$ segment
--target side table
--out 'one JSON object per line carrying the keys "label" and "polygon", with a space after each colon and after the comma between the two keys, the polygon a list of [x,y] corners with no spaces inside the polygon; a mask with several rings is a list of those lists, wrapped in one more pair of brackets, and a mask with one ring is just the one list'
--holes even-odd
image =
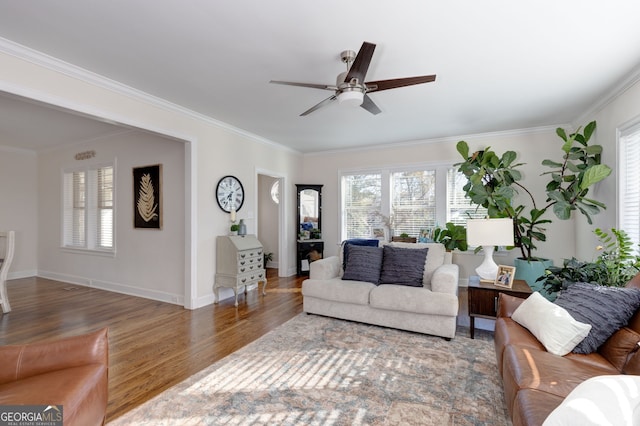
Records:
{"label": "side table", "polygon": [[512,288],[505,288],[496,286],[492,283],[476,281],[470,280],[468,286],[468,308],[470,320],[470,337],[474,340],[475,324],[475,318],[496,319],[498,304],[498,294],[503,293],[517,297],[526,298],[532,291],[528,284],[523,280],[515,279]]}

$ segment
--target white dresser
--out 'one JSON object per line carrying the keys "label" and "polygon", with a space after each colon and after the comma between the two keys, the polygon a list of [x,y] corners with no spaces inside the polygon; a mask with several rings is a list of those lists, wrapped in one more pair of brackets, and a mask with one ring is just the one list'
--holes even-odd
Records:
{"label": "white dresser", "polygon": [[264,266],[263,247],[259,240],[253,235],[246,235],[242,236],[217,236],[216,259],[216,271],[214,287],[215,304],[219,302],[219,287],[225,287],[234,289],[235,299],[235,306],[238,307],[238,292],[244,287],[245,294],[248,286],[254,284],[258,287],[260,282],[263,282],[262,294],[267,295],[265,290],[267,284],[266,273]]}

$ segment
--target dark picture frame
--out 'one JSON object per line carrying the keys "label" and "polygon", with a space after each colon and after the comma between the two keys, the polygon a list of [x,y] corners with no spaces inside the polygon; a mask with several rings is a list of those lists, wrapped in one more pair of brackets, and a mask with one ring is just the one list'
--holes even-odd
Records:
{"label": "dark picture frame", "polygon": [[158,164],[133,168],[133,194],[134,228],[145,229],[154,229],[158,230],[162,229],[163,222],[162,201],[162,164]]}

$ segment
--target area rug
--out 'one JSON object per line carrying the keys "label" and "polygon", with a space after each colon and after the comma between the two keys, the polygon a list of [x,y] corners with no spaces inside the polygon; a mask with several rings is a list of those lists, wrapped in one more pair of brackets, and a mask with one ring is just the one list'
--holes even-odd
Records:
{"label": "area rug", "polygon": [[431,425],[510,425],[505,408],[502,387],[497,369],[491,334],[478,331],[474,341],[461,332],[450,341],[437,337],[311,315],[301,314],[257,340],[113,421],[110,425]]}

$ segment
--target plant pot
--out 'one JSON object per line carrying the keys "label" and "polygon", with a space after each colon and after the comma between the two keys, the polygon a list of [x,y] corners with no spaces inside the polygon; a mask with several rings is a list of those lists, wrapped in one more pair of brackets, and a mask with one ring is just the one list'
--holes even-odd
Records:
{"label": "plant pot", "polygon": [[525,280],[532,290],[538,292],[542,295],[551,300],[555,299],[555,295],[548,293],[543,287],[543,282],[536,282],[537,279],[545,274],[545,270],[549,267],[553,266],[553,261],[548,259],[528,260],[520,258],[516,258],[514,261],[514,265],[516,269],[515,279]]}

